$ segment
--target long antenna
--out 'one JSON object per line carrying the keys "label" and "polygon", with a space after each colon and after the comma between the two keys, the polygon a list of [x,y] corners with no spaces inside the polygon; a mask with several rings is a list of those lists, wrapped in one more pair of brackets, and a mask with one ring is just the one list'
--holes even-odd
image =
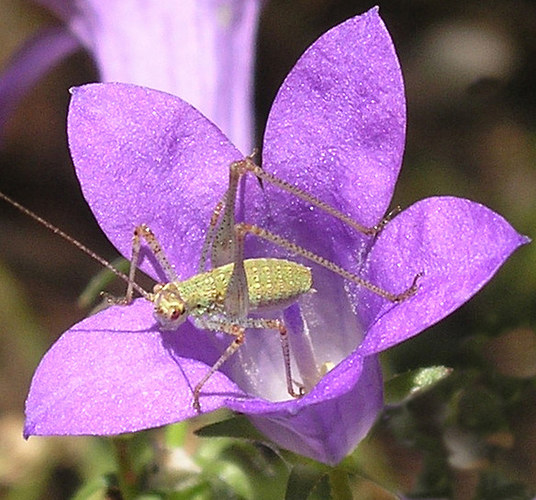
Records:
{"label": "long antenna", "polygon": [[115,268],[106,260],[98,255],[90,249],[80,242],[49,222],[39,216],[38,215],[1,192],[0,193],[0,199],[2,199],[26,215],[30,217],[51,231],[70,243],[89,256],[123,280],[128,284],[131,284],[134,289],[142,296],[150,301],[150,294],[147,292],[136,283],[131,281],[128,276]]}

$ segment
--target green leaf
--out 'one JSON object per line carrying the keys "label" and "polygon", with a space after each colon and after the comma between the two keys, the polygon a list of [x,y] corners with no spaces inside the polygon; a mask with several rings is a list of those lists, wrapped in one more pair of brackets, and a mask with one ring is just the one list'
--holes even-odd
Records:
{"label": "green leaf", "polygon": [[348,473],[340,468],[334,468],[329,474],[331,490],[331,497],[335,500],[352,500],[353,497],[349,480]]}
{"label": "green leaf", "polygon": [[291,471],[287,485],[285,500],[305,500],[317,485],[328,472],[329,469],[316,464],[298,464],[293,467]]}
{"label": "green leaf", "polygon": [[110,490],[115,487],[114,481],[110,475],[103,475],[105,476],[98,477],[82,485],[72,498],[72,500],[105,500],[109,498]]}
{"label": "green leaf", "polygon": [[175,423],[166,426],[165,431],[165,440],[166,444],[169,448],[178,447],[183,447],[188,433],[188,423],[185,421],[182,422]]}
{"label": "green leaf", "polygon": [[422,368],[410,371],[396,376],[385,383],[385,403],[391,405],[399,405],[428,390],[447,377],[452,373],[453,369],[443,366],[433,366],[435,367]]}
{"label": "green leaf", "polygon": [[[81,294],[78,299],[78,306],[83,309],[90,307],[100,296],[105,287],[115,280],[117,277],[112,271],[104,267],[99,273],[92,278]],[[130,261],[120,257],[111,262],[112,267],[125,274],[129,272],[130,265]]]}
{"label": "green leaf", "polygon": [[[246,500],[255,500],[261,498],[283,498],[289,472],[288,466],[280,456],[270,448],[250,441],[224,438],[218,438],[203,441],[203,456],[197,456],[197,462],[202,468],[201,477],[210,482],[213,492],[212,498],[222,498],[227,491],[225,498],[238,498]],[[209,445],[210,449],[206,449],[205,442]]]}
{"label": "green leaf", "polygon": [[246,439],[264,442],[268,440],[254,427],[246,417],[238,415],[228,419],[208,425],[196,430],[195,434],[201,437],[229,437]]}

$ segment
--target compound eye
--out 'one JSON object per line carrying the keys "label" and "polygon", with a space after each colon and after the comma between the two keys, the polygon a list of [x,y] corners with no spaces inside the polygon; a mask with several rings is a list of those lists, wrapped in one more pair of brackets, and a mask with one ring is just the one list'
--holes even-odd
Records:
{"label": "compound eye", "polygon": [[155,297],[154,310],[153,314],[159,324],[161,329],[166,330],[172,330],[177,329],[186,318],[188,314],[188,309],[186,305],[175,292],[164,289],[160,294]]}
{"label": "compound eye", "polygon": [[169,319],[172,320],[176,320],[180,318],[184,312],[184,308],[182,307],[173,307],[169,312]]}

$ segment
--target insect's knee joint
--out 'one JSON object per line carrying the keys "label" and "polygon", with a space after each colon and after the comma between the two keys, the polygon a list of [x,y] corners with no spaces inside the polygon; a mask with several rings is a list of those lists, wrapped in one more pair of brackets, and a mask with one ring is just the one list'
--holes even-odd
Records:
{"label": "insect's knee joint", "polygon": [[136,227],[135,231],[138,235],[147,236],[153,236],[154,234],[152,230],[150,229],[148,225],[144,224],[140,224],[140,225]]}
{"label": "insect's knee joint", "polygon": [[248,170],[246,166],[246,162],[248,161],[243,159],[238,161],[234,162],[230,165],[231,174],[237,177],[240,177],[244,175]]}
{"label": "insect's knee joint", "polygon": [[235,224],[235,232],[238,237],[243,238],[248,232],[252,232],[252,226],[243,222],[242,222]]}

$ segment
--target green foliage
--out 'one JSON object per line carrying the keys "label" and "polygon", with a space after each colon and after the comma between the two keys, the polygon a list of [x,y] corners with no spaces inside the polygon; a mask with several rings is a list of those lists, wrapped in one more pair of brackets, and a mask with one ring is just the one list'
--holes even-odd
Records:
{"label": "green foliage", "polygon": [[394,377],[385,383],[384,393],[384,397],[386,404],[394,405],[404,403],[430,389],[436,384],[443,380],[451,374],[452,370],[446,367],[440,366],[416,369]]}

